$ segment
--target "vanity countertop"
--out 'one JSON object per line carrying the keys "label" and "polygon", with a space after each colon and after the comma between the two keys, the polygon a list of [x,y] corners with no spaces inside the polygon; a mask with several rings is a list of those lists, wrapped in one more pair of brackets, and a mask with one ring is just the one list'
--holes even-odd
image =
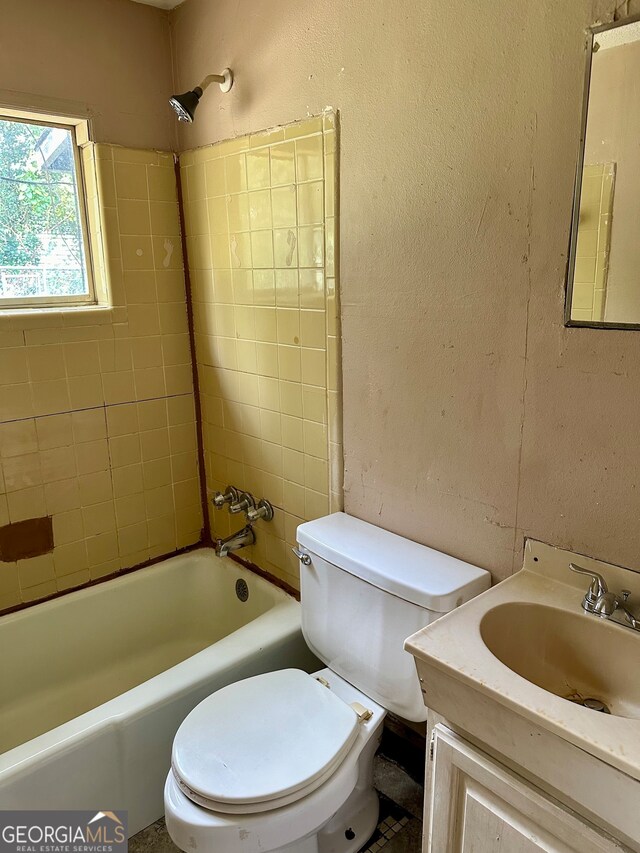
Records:
{"label": "vanity countertop", "polygon": [[[428,664],[433,678],[441,671],[527,719],[640,781],[640,703],[636,716],[610,715],[591,710],[537,686],[508,667],[491,652],[483,638],[483,618],[500,605],[538,605],[555,609],[554,618],[562,620],[566,613],[568,625],[574,625],[596,645],[601,658],[603,649],[616,648],[618,644],[625,650],[624,659],[611,660],[612,680],[620,686],[620,693],[639,695],[640,633],[585,612],[580,605],[589,583],[589,578],[571,572],[568,568],[570,561],[604,575],[611,590],[631,589],[632,599],[640,600],[640,574],[528,539],[526,544],[524,566],[519,572],[408,638],[404,646],[417,660]],[[555,643],[554,653],[563,655],[575,672],[581,669],[585,646],[573,647],[570,627],[560,644]],[[535,666],[535,656],[548,655],[549,645],[541,635],[539,647],[533,640],[523,652]],[[621,713],[636,714],[636,705],[632,703]],[[571,683],[567,680],[567,691],[571,693]]]}

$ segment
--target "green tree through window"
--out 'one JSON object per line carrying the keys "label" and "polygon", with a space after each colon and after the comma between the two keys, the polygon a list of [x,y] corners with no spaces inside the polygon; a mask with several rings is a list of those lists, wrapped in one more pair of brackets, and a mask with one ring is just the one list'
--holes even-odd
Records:
{"label": "green tree through window", "polygon": [[0,120],[0,300],[38,299],[45,302],[49,298],[88,294],[84,247],[76,173],[72,131],[66,128],[9,120]]}

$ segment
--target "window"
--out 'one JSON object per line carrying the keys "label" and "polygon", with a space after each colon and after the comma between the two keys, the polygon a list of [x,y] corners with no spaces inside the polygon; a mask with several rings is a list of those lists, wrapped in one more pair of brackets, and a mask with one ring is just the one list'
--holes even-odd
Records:
{"label": "window", "polygon": [[39,307],[93,303],[94,298],[81,163],[77,142],[86,140],[86,123],[77,119],[43,116],[15,111],[0,112],[0,308]]}

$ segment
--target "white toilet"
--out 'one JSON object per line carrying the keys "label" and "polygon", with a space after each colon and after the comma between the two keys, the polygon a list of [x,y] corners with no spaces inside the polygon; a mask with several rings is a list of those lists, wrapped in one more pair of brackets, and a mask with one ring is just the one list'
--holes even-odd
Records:
{"label": "white toilet", "polygon": [[354,853],[368,841],[378,821],[378,799],[372,783],[373,763],[387,710],[414,722],[426,719],[426,711],[412,656],[403,650],[403,639],[489,587],[491,578],[485,571],[339,512],[301,525],[297,533],[301,562],[302,629],[308,646],[328,667],[312,675],[291,668],[236,681],[205,699],[185,718],[174,739],[171,768],[165,786],[166,827],[180,849],[202,853],[265,853],[284,850],[294,853]]}

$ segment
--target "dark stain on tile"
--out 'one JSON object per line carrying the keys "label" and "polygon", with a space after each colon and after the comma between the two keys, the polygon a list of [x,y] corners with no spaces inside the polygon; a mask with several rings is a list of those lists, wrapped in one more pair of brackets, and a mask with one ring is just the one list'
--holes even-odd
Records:
{"label": "dark stain on tile", "polygon": [[0,527],[0,561],[13,563],[19,560],[31,558],[52,552],[54,546],[52,522],[52,517],[40,517],[12,523]]}

